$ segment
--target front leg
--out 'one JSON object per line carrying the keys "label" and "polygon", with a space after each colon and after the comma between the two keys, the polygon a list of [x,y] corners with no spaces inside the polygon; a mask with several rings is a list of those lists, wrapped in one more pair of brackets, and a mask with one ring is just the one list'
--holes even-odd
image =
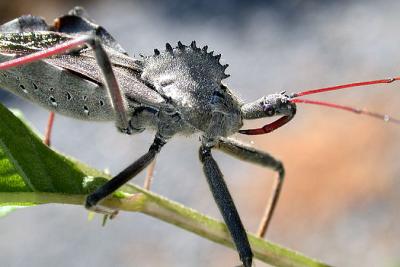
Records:
{"label": "front leg", "polygon": [[227,113],[224,103],[224,98],[223,93],[218,90],[215,90],[210,100],[211,114],[211,119],[207,130],[204,134],[201,146],[199,152],[199,156],[200,160],[203,164],[203,170],[208,182],[211,191],[230,233],[244,267],[251,267],[253,258],[253,254],[249,243],[247,235],[239,215],[222,174],[218,166],[211,153],[211,148],[216,144],[221,136],[225,136],[224,129],[224,123]]}
{"label": "front leg", "polygon": [[275,170],[278,174],[278,178],[274,184],[273,191],[268,204],[266,208],[257,232],[257,236],[264,237],[272,218],[277,204],[279,199],[280,194],[283,184],[285,175],[285,171],[283,165],[280,161],[276,159],[266,152],[260,151],[249,146],[244,145],[233,139],[226,139],[224,138],[219,141],[215,147],[216,148],[228,154],[241,160],[246,161],[266,167]]}
{"label": "front leg", "polygon": [[212,193],[226,224],[231,235],[244,267],[251,267],[252,263],[253,255],[246,233],[238,213],[232,198],[218,166],[211,154],[211,148],[203,144],[200,149],[199,154],[200,159],[203,164],[203,169]]}

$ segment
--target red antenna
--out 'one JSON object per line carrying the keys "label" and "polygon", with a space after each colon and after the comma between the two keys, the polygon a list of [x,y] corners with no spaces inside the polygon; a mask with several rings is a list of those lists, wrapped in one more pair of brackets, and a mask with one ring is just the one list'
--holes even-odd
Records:
{"label": "red antenna", "polygon": [[390,122],[400,124],[400,120],[392,117],[386,114],[382,114],[374,112],[369,111],[365,109],[356,108],[348,106],[341,105],[329,102],[318,101],[305,99],[298,99],[297,97],[325,92],[351,88],[356,87],[372,85],[379,84],[386,84],[394,82],[400,80],[400,77],[394,77],[396,78],[391,78],[376,80],[362,82],[358,82],[328,87],[313,89],[292,94],[290,97],[290,101],[294,103],[300,103],[311,104],[329,107],[330,108],[340,109],[358,114],[365,115],[384,120],[386,122]]}
{"label": "red antenna", "polygon": [[400,77],[394,77],[396,78],[391,78],[376,80],[362,82],[358,82],[341,85],[334,86],[315,89],[305,91],[292,94],[290,98],[295,98],[301,96],[315,94],[323,92],[332,91],[356,87],[372,85],[379,84],[386,84],[394,82],[400,80]]}
{"label": "red antenna", "polygon": [[400,120],[392,117],[386,114],[382,114],[374,112],[369,111],[365,109],[361,109],[342,105],[337,104],[328,102],[318,101],[303,99],[294,99],[289,101],[296,103],[300,103],[311,104],[329,107],[343,110],[351,112],[358,114],[367,115],[376,118],[384,120],[386,122],[390,122],[398,124],[400,124]]}

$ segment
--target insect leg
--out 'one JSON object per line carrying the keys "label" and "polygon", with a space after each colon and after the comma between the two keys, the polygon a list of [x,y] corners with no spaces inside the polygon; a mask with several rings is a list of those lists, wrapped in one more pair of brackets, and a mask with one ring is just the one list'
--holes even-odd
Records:
{"label": "insect leg", "polygon": [[11,60],[6,62],[0,63],[0,70],[6,69],[36,61],[55,55],[63,53],[86,44],[90,46],[95,53],[96,60],[103,74],[106,86],[110,94],[116,115],[116,126],[122,132],[129,133],[129,126],[124,104],[120,89],[114,73],[112,69],[112,65],[110,60],[100,42],[95,36],[88,35],[79,37],[47,49]]}
{"label": "insect leg", "polygon": [[203,164],[203,169],[212,193],[226,224],[238,251],[240,259],[243,263],[244,267],[251,267],[252,264],[253,254],[244,228],[236,208],[223,177],[223,175],[211,154],[211,148],[204,145],[199,149],[199,155],[200,159]]}
{"label": "insect leg", "polygon": [[154,158],[147,168],[146,171],[146,176],[145,178],[143,187],[147,190],[150,190],[151,184],[153,179],[154,171],[156,163],[156,158]]}
{"label": "insect leg", "polygon": [[111,194],[134,177],[150,164],[165,143],[164,139],[156,137],[153,142],[149,149],[149,151],[114,177],[96,190],[96,191],[89,195],[86,200],[85,206],[87,209],[102,213],[114,215],[115,211],[97,205],[99,202]]}
{"label": "insect leg", "polygon": [[55,114],[54,112],[50,112],[48,119],[48,123],[46,128],[45,130],[45,134],[43,142],[48,146],[52,145],[51,144],[51,135],[53,127]]}
{"label": "insect leg", "polygon": [[121,91],[119,87],[118,82],[112,69],[112,65],[110,60],[99,39],[93,36],[89,36],[87,39],[87,43],[91,46],[95,53],[96,60],[103,74],[109,93],[111,97],[114,108],[116,115],[116,125],[118,129],[122,132],[130,134],[129,125],[125,108],[124,101],[122,97]]}
{"label": "insect leg", "polygon": [[271,220],[278,201],[279,197],[282,187],[284,179],[285,173],[283,165],[279,160],[277,160],[267,153],[257,150],[249,146],[242,144],[235,140],[228,138],[230,139],[222,139],[216,144],[215,148],[220,150],[241,160],[247,161],[253,163],[272,169],[278,172],[278,178],[275,185],[274,184],[274,189],[268,205],[266,208],[258,230],[257,235],[261,237],[264,237],[267,229]]}

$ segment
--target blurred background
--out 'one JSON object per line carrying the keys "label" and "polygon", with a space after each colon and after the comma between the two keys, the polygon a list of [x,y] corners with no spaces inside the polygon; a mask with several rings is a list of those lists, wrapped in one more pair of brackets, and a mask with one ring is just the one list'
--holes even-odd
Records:
{"label": "blurred background", "polygon": [[[32,14],[45,17],[49,23],[76,5],[84,6],[92,18],[107,29],[131,55],[150,54],[154,48],[163,49],[167,41],[174,45],[179,40],[187,44],[193,40],[222,54],[223,62],[231,64],[227,71],[232,76],[224,82],[246,101],[251,101],[264,95],[285,90],[292,92],[313,88],[357,81],[376,79],[399,75],[399,18],[400,1],[310,1],[302,0],[280,1],[90,1],[0,0],[0,22],[5,22],[23,14]],[[297,117],[286,126],[268,135],[256,137],[236,136],[242,140],[274,155],[285,163],[287,176],[279,204],[267,236],[269,240],[316,258],[335,266],[400,266],[400,164],[400,126],[336,110],[299,104]],[[141,214],[122,213],[105,227],[101,227],[101,215],[88,223],[88,212],[81,206],[43,205],[19,210],[0,220],[0,266],[232,266],[239,263],[236,252],[170,225]],[[101,169],[108,169],[115,174],[145,152],[154,137],[147,133],[131,137],[118,134],[113,123],[90,123],[57,116],[53,140],[54,148]],[[152,190],[214,217],[221,218],[210,193],[197,158],[198,138],[174,138],[159,155]],[[216,152],[216,156],[230,188],[246,228],[255,232],[269,195],[275,174],[271,171],[245,163]],[[322,94],[312,98],[360,107],[400,117],[400,85],[395,83]],[[9,107],[21,109],[29,120],[43,132],[48,114],[45,110],[1,91],[0,100]],[[246,126],[262,126],[266,121],[256,121]],[[142,185],[144,173],[133,182]],[[256,261],[258,267],[267,265]]]}

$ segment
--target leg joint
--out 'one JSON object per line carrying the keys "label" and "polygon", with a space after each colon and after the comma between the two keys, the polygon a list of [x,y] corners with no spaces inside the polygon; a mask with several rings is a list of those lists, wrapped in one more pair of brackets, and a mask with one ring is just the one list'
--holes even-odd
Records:
{"label": "leg joint", "polygon": [[279,176],[278,179],[281,181],[283,181],[285,174],[285,169],[283,163],[281,161],[277,161],[277,163],[274,169],[278,172]]}
{"label": "leg joint", "polygon": [[199,150],[199,157],[200,161],[204,163],[206,159],[207,158],[211,157],[211,148],[207,146],[203,145],[202,145]]}
{"label": "leg joint", "polygon": [[90,210],[92,207],[96,206],[100,199],[97,194],[93,194],[95,193],[88,195],[85,202],[85,208]]}
{"label": "leg joint", "polygon": [[156,136],[154,140],[152,145],[150,146],[149,151],[151,151],[155,153],[158,153],[161,149],[166,143],[166,142],[162,137]]}
{"label": "leg joint", "polygon": [[85,38],[85,42],[93,49],[95,50],[100,44],[100,42],[95,35],[87,35]]}

